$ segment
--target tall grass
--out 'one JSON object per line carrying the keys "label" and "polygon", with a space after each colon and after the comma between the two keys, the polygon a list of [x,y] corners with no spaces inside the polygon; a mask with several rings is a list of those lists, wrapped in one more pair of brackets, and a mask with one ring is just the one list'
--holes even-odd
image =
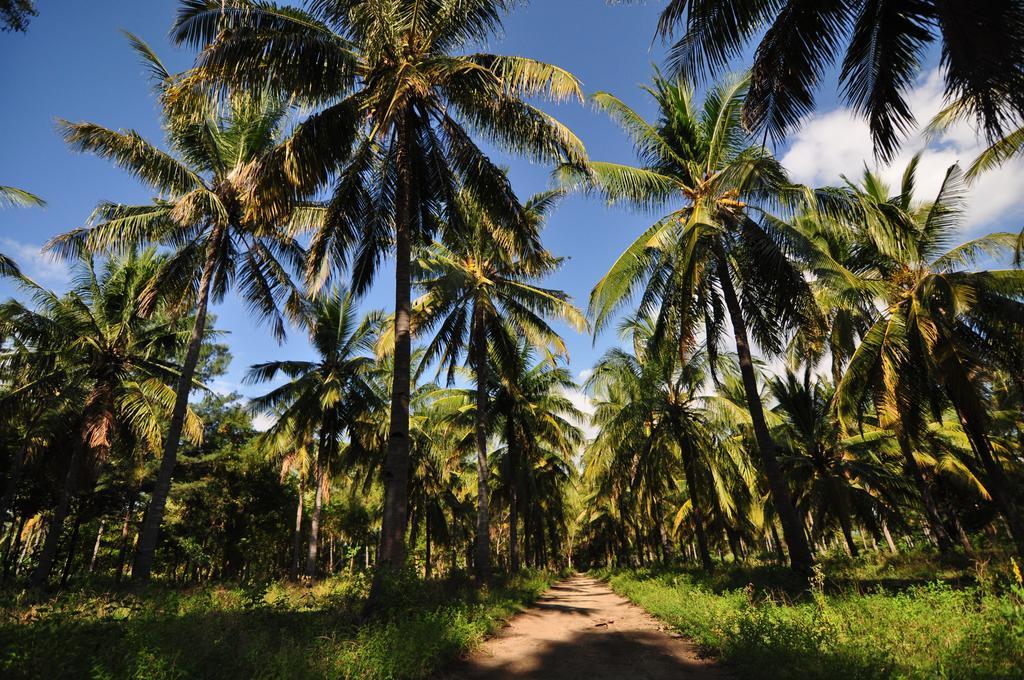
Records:
{"label": "tall grass", "polygon": [[0,625],[0,678],[362,678],[372,679],[429,677],[450,660],[466,652],[550,585],[548,575],[536,572],[479,592],[467,583],[428,583],[410,579],[392,589],[393,606],[388,617],[362,624],[358,616],[368,586],[363,579],[333,579],[311,588],[281,584],[241,587],[207,587],[184,592],[153,588],[141,594],[69,593],[40,605],[26,606],[11,598],[5,604]]}
{"label": "tall grass", "polygon": [[717,588],[716,580],[685,572],[616,571],[603,573],[613,588],[695,641],[706,653],[720,657],[743,678],[833,678],[1024,678],[1024,587],[1017,581],[997,590],[992,584],[957,588],[942,582],[913,585],[897,591],[877,590],[865,593],[848,584],[836,592],[826,587],[822,573],[801,596],[791,590],[761,587]]}

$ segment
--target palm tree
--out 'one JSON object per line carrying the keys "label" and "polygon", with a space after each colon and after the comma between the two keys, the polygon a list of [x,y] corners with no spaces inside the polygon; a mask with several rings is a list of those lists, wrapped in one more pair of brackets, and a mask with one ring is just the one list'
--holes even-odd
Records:
{"label": "palm tree", "polygon": [[321,511],[330,480],[328,472],[338,459],[344,432],[352,436],[358,419],[367,411],[378,407],[377,396],[368,374],[374,363],[372,352],[383,317],[374,311],[357,321],[354,297],[346,291],[335,291],[328,295],[313,300],[309,330],[310,341],[318,356],[318,361],[279,360],[253,365],[245,378],[248,383],[262,383],[271,381],[281,375],[290,381],[249,402],[253,411],[276,414],[278,420],[268,433],[284,435],[298,441],[317,432],[318,444],[313,466],[315,494],[305,576],[315,580],[316,574]]}
{"label": "palm tree", "polygon": [[858,346],[836,391],[837,408],[846,427],[862,412],[866,398],[874,402],[882,427],[892,427],[921,492],[932,527],[944,547],[950,547],[934,500],[921,476],[912,451],[932,413],[941,410],[941,397],[952,405],[974,453],[986,473],[985,485],[1006,521],[1019,552],[1024,555],[1024,525],[1004,471],[992,446],[983,380],[996,358],[1017,352],[1021,335],[1024,297],[1024,272],[1017,270],[970,271],[966,269],[982,255],[998,256],[1014,246],[1015,235],[997,232],[948,248],[961,225],[964,190],[959,166],[951,166],[933,203],[919,203],[914,200],[915,159],[905,174],[901,193],[893,197],[881,179],[866,171],[862,184],[849,189],[864,205],[882,205],[888,218],[876,228],[866,227],[858,234],[862,245],[874,262],[872,271],[866,275],[881,284],[880,311]]}
{"label": "palm tree", "polygon": [[[713,437],[705,422],[698,395],[706,376],[699,360],[681,358],[673,342],[651,342],[652,324],[647,320],[632,320],[622,327],[632,333],[635,354],[618,349],[608,350],[595,367],[586,385],[602,395],[594,417],[601,429],[593,448],[606,450],[613,458],[611,465],[627,475],[623,480],[643,504],[644,516],[654,516],[656,524],[662,525],[660,504],[676,490],[675,474],[685,479],[689,503],[688,510],[697,540],[698,554],[704,569],[710,572],[712,564],[705,527],[713,489],[708,488],[707,452],[713,448]],[[628,395],[625,400],[610,398],[613,392]]]}
{"label": "palm tree", "polygon": [[856,434],[842,436],[832,410],[834,388],[822,379],[814,383],[799,380],[788,368],[784,376],[777,376],[768,383],[776,403],[774,412],[782,418],[776,434],[787,454],[782,463],[789,476],[796,481],[799,491],[797,504],[813,517],[814,532],[822,532],[828,519],[837,520],[851,556],[858,556],[859,550],[853,539],[853,518],[859,518],[863,526],[874,527],[875,519],[896,496],[886,492],[893,487],[894,472],[889,462],[893,433],[865,423]]}
{"label": "palm tree", "polygon": [[158,272],[155,285],[142,296],[147,308],[156,303],[154,291],[165,282],[174,282],[187,290],[186,301],[195,305],[194,322],[176,391],[176,402],[166,436],[159,471],[141,531],[132,574],[135,580],[148,581],[152,570],[155,551],[176,462],[181,431],[205,330],[209,302],[221,300],[231,285],[236,284],[250,309],[262,320],[270,324],[277,339],[284,339],[285,325],[280,306],[293,318],[301,311],[301,296],[289,273],[301,260],[302,250],[272,222],[265,221],[259,204],[265,198],[251,188],[248,178],[253,166],[272,156],[288,111],[280,99],[251,93],[233,93],[222,106],[193,92],[170,103],[168,93],[190,80],[187,74],[171,75],[148,46],[129,34],[131,44],[149,69],[158,95],[164,101],[163,122],[171,152],[163,151],[134,131],[116,131],[91,123],[60,123],[65,140],[72,148],[107,158],[157,191],[161,197],[142,205],[103,203],[95,211],[90,225],[54,239],[48,246],[64,254],[103,250],[117,252],[147,243],[169,245],[175,251]]}
{"label": "palm tree", "polygon": [[[37,196],[26,191],[13,187],[0,185],[0,208],[4,208],[16,206],[35,206],[42,207],[46,205],[45,201]],[[7,256],[0,252],[0,276],[11,277],[16,277],[21,273],[15,262]]]}
{"label": "palm tree", "polygon": [[[71,291],[62,297],[25,279],[22,283],[35,299],[35,309],[11,299],[0,311],[3,333],[14,340],[14,348],[3,357],[4,368],[16,373],[30,366],[33,380],[7,393],[6,400],[30,393],[36,382],[52,382],[53,375],[60,375],[61,390],[84,389],[85,395],[79,414],[78,440],[73,444],[66,472],[32,582],[37,588],[44,585],[52,567],[62,529],[85,459],[104,461],[122,430],[152,447],[160,447],[164,419],[171,410],[175,395],[169,384],[181,377],[172,361],[184,336],[181,321],[168,317],[164,312],[146,316],[141,313],[143,294],[164,262],[151,251],[108,261],[99,272],[90,257],[76,264],[77,279]],[[201,425],[191,410],[185,411],[183,435],[194,442],[201,439]]]}
{"label": "palm tree", "polygon": [[533,96],[582,99],[578,81],[563,69],[529,59],[470,52],[500,29],[503,14],[514,4],[507,0],[393,0],[314,0],[307,11],[249,0],[187,0],[172,33],[177,41],[203,48],[199,68],[211,80],[245,86],[269,85],[318,110],[298,126],[284,149],[283,173],[265,172],[265,183],[284,192],[291,185],[311,190],[335,179],[330,208],[298,223],[314,227],[306,278],[315,290],[335,270],[351,259],[353,292],[361,293],[369,286],[385,253],[395,253],[395,366],[388,451],[385,466],[385,502],[374,594],[379,593],[385,573],[404,564],[408,507],[411,288],[410,271],[413,245],[428,243],[438,229],[462,226],[441,219],[463,187],[493,214],[513,222],[522,211],[505,174],[489,160],[472,139],[471,131],[503,148],[544,161],[583,160],[583,144],[560,123],[525,100]]}
{"label": "palm tree", "polygon": [[520,570],[519,520],[521,515],[535,531],[532,541],[535,546],[543,540],[544,520],[555,521],[565,518],[567,509],[564,503],[565,486],[573,479],[573,466],[571,462],[583,443],[583,434],[578,426],[586,418],[566,394],[577,387],[568,370],[545,359],[534,361],[534,350],[524,342],[515,354],[498,363],[488,419],[505,445],[495,452],[499,474],[496,492],[507,499],[509,510],[509,563],[512,574]]}
{"label": "palm tree", "polygon": [[764,210],[797,194],[779,163],[762,146],[753,145],[740,119],[748,84],[745,78],[731,79],[711,89],[700,107],[688,85],[657,76],[649,92],[660,109],[659,121],[650,124],[613,95],[601,92],[594,97],[595,104],[611,115],[633,140],[644,167],[594,162],[584,169],[564,168],[568,180],[581,180],[613,202],[624,202],[646,210],[671,206],[671,210],[641,234],[616,261],[591,293],[590,313],[599,331],[639,288],[641,292],[637,315],[656,317],[655,336],[679,338],[682,352],[690,345],[698,326],[703,326],[710,362],[717,362],[719,338],[728,318],[733,330],[742,379],[761,461],[795,570],[807,574],[813,560],[776,457],[776,447],[766,422],[752,357],[751,336],[767,353],[779,353],[783,332],[818,320],[811,292],[799,268],[789,257],[790,229]]}
{"label": "palm tree", "polygon": [[466,230],[449,232],[446,243],[434,243],[414,265],[414,277],[426,293],[414,303],[416,329],[438,327],[437,335],[427,344],[423,361],[428,364],[436,360],[441,368],[448,368],[449,383],[464,352],[473,370],[476,383],[475,431],[478,481],[478,511],[475,567],[480,580],[487,581],[490,570],[490,520],[488,506],[489,485],[487,448],[490,353],[501,355],[501,362],[519,354],[519,338],[561,357],[568,355],[564,343],[544,317],[556,316],[582,330],[586,322],[564,292],[539,287],[534,282],[556,271],[564,261],[547,253],[539,246],[539,226],[559,194],[551,192],[534,197],[523,208],[526,229],[517,231],[517,224],[503,224],[493,219],[481,204],[467,194],[460,196],[457,208],[463,213],[459,219],[469,226]]}
{"label": "palm tree", "polygon": [[937,38],[942,42],[941,61],[947,100],[963,100],[964,107],[993,138],[1002,137],[1008,123],[1024,113],[1024,7],[1014,2],[973,3],[930,0],[900,0],[884,3],[868,0],[800,4],[755,0],[670,0],[660,18],[659,33],[668,39],[681,32],[668,57],[674,71],[690,79],[719,72],[744,53],[750,40],[759,38],[752,68],[752,87],[743,112],[748,127],[770,134],[777,143],[814,109],[814,91],[845,43],[839,78],[845,101],[868,120],[877,155],[889,161],[897,151],[900,140],[914,124],[906,93],[914,84],[927,50]]}

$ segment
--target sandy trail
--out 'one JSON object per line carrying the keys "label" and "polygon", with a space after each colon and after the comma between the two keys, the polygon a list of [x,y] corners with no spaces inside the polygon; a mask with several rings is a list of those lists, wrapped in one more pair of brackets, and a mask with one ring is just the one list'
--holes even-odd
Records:
{"label": "sandy trail", "polygon": [[531,608],[514,618],[509,625],[468,659],[449,671],[448,680],[521,679],[595,680],[631,678],[654,680],[690,678],[701,680],[730,677],[717,663],[699,657],[692,643],[664,631],[662,626],[645,611],[612,592],[607,585],[594,579],[578,576],[558,583]]}

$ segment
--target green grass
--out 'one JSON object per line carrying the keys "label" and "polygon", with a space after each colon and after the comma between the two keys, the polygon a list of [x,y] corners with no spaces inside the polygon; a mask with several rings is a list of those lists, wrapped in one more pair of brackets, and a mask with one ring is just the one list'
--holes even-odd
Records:
{"label": "green grass", "polygon": [[538,572],[479,592],[466,583],[422,583],[413,579],[393,589],[393,607],[387,617],[361,626],[358,616],[368,585],[364,580],[332,579],[311,589],[283,584],[245,588],[209,587],[178,591],[155,587],[139,595],[83,592],[68,593],[38,606],[22,605],[13,594],[4,604],[0,635],[0,677],[147,678],[425,678],[478,643],[490,632],[530,602],[549,585],[549,577]]}
{"label": "green grass", "polygon": [[[734,569],[709,577],[683,571],[624,570],[601,573],[616,590],[695,641],[705,653],[722,658],[741,678],[844,678],[1024,678],[1024,588],[1012,579],[999,585],[989,578],[981,585],[955,586],[947,582],[916,583],[896,570],[873,569],[865,565],[855,565],[829,580],[820,572],[810,588],[798,589],[784,571],[776,568]],[[745,575],[748,579],[746,587],[734,587]]]}

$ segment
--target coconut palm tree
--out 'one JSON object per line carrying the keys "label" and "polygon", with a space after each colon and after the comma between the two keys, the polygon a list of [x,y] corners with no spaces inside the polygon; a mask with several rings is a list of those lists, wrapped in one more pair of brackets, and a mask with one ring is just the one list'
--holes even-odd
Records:
{"label": "coconut palm tree", "polygon": [[797,196],[780,164],[761,146],[753,143],[740,120],[749,81],[736,77],[710,89],[702,106],[696,102],[690,85],[656,76],[653,87],[646,88],[659,108],[659,120],[650,124],[620,100],[606,92],[595,95],[595,104],[614,118],[631,138],[643,164],[642,168],[595,161],[585,168],[563,168],[566,181],[580,182],[614,202],[651,210],[669,210],[622,253],[591,293],[590,310],[597,331],[604,327],[618,310],[640,290],[638,316],[656,318],[655,337],[678,337],[683,352],[691,345],[698,328],[702,326],[710,361],[715,364],[726,318],[731,324],[757,448],[795,570],[806,574],[813,559],[791,499],[791,493],[776,460],[776,445],[767,426],[752,357],[752,338],[765,353],[780,353],[782,336],[788,330],[819,321],[811,292],[798,265],[789,258],[791,230],[765,210]]}
{"label": "coconut palm tree", "polygon": [[285,192],[290,187],[315,188],[334,180],[331,207],[297,223],[314,227],[306,273],[314,290],[345,262],[351,263],[353,291],[361,294],[369,285],[386,253],[396,257],[395,366],[388,451],[385,469],[385,505],[374,593],[379,593],[386,572],[403,564],[408,509],[411,291],[410,270],[413,246],[429,242],[438,229],[461,227],[449,219],[461,187],[493,213],[513,222],[522,211],[505,174],[478,147],[471,133],[515,153],[550,162],[584,159],[583,145],[566,127],[528,102],[527,98],[582,99],[578,81],[565,70],[530,59],[473,52],[474,47],[495,34],[513,3],[506,0],[394,0],[313,0],[305,10],[248,0],[186,0],[172,34],[176,40],[202,48],[198,67],[210,80],[244,86],[269,85],[316,109],[295,131],[284,151],[283,173],[264,173],[265,184]]}
{"label": "coconut palm tree", "polygon": [[132,577],[145,582],[151,573],[156,545],[177,458],[180,435],[206,326],[208,303],[219,301],[234,284],[254,314],[270,325],[278,340],[285,336],[285,322],[281,307],[294,319],[301,310],[301,295],[289,272],[300,263],[303,250],[274,223],[264,220],[257,206],[264,198],[253,191],[247,178],[253,167],[274,152],[288,111],[280,99],[251,92],[231,94],[223,104],[190,90],[189,96],[179,95],[173,104],[166,98],[170,91],[188,81],[188,74],[171,74],[147,45],[129,34],[129,41],[151,73],[155,91],[164,103],[162,121],[170,151],[164,151],[132,130],[115,131],[93,123],[59,123],[65,140],[73,148],[109,159],[161,194],[149,204],[133,205],[102,203],[94,212],[91,224],[54,239],[48,247],[66,255],[89,251],[123,251],[145,243],[171,246],[175,252],[163,265],[152,288],[143,294],[144,310],[156,303],[155,291],[171,281],[186,290],[184,310],[194,309],[194,322],[176,392],[176,404],[166,435],[159,471],[141,531]]}
{"label": "coconut palm tree", "polygon": [[[48,383],[58,374],[62,391],[81,388],[85,394],[79,413],[78,438],[72,447],[63,483],[31,584],[42,588],[52,567],[63,526],[85,461],[105,460],[123,430],[152,448],[161,446],[163,421],[171,410],[176,396],[169,384],[181,379],[173,360],[184,338],[185,318],[169,318],[163,308],[151,315],[141,314],[142,298],[165,261],[151,250],[141,254],[110,260],[99,271],[90,257],[75,264],[75,283],[68,295],[61,296],[24,279],[22,284],[35,300],[32,307],[11,299],[0,311],[0,325],[5,336],[13,339],[13,348],[3,356],[3,367],[15,374],[29,368],[34,379],[7,393],[4,399],[18,399],[23,394],[30,394],[36,383]],[[194,442],[201,439],[201,425],[190,409],[185,411],[183,435]]]}
{"label": "coconut palm tree", "polygon": [[558,191],[535,196],[522,209],[528,220],[511,224],[495,221],[480,203],[464,192],[459,198],[460,221],[468,225],[465,230],[449,232],[445,243],[436,242],[414,263],[414,279],[427,292],[414,303],[416,329],[437,327],[437,335],[428,343],[422,360],[428,364],[436,360],[452,382],[456,368],[464,353],[476,379],[475,429],[478,483],[478,515],[475,566],[479,579],[487,581],[490,570],[488,453],[487,448],[491,353],[501,355],[503,363],[519,355],[520,337],[555,356],[568,356],[564,342],[549,324],[546,317],[557,317],[582,330],[586,322],[564,292],[540,287],[534,283],[557,270],[563,262],[539,247],[539,228],[545,215],[558,197]]}
{"label": "coconut palm tree", "polygon": [[783,3],[760,0],[670,0],[660,18],[659,31],[665,38],[680,34],[668,55],[674,71],[690,79],[719,73],[744,53],[750,41],[759,40],[754,56],[751,91],[745,105],[744,120],[750,128],[770,134],[777,143],[814,109],[814,91],[845,45],[839,79],[845,101],[868,120],[877,156],[891,160],[902,138],[915,122],[906,95],[915,82],[927,51],[934,42],[941,42],[941,63],[947,100],[962,100],[965,109],[993,139],[1005,135],[1007,125],[1024,114],[1024,9],[1017,2],[1001,1],[984,4],[925,0]]}
{"label": "coconut palm tree", "polygon": [[848,428],[862,411],[865,401],[873,402],[882,426],[894,429],[910,470],[916,476],[934,532],[949,547],[936,505],[919,473],[912,449],[934,412],[940,411],[943,397],[951,404],[974,453],[985,472],[985,485],[1006,521],[1019,552],[1024,555],[1024,525],[1003,467],[992,445],[984,379],[995,359],[1018,352],[1024,317],[1024,273],[1019,270],[968,270],[982,254],[997,257],[1013,247],[1016,237],[1008,233],[989,234],[950,248],[961,227],[964,194],[963,177],[958,166],[951,166],[934,201],[921,203],[914,199],[915,158],[905,175],[901,192],[893,197],[879,177],[867,171],[862,182],[849,188],[860,202],[884,206],[889,219],[877,228],[864,228],[858,237],[874,262],[870,276],[882,284],[878,314],[852,357],[835,394],[841,421]]}
{"label": "coconut palm tree", "polygon": [[251,366],[245,382],[262,383],[273,381],[280,375],[287,378],[288,382],[251,401],[252,411],[276,415],[277,421],[267,434],[288,436],[297,441],[316,432],[318,443],[313,466],[315,491],[305,575],[313,580],[316,576],[321,511],[330,480],[329,471],[338,460],[344,433],[352,437],[358,419],[367,411],[379,407],[377,395],[368,375],[374,364],[373,349],[383,318],[380,313],[373,312],[357,320],[355,299],[347,291],[339,290],[311,302],[309,333],[310,342],[318,355],[318,361],[278,360]]}
{"label": "coconut palm tree", "polygon": [[509,509],[509,563],[512,574],[520,570],[519,519],[523,517],[527,526],[534,527],[533,546],[543,541],[544,520],[555,521],[564,520],[567,510],[564,504],[565,487],[574,477],[572,461],[585,440],[579,426],[586,417],[567,395],[577,387],[568,370],[545,359],[534,361],[535,350],[528,344],[522,344],[516,353],[497,363],[489,417],[493,432],[501,438],[503,445],[494,452],[498,474],[496,494],[506,499]]}
{"label": "coconut palm tree", "polygon": [[862,526],[874,528],[875,520],[898,495],[889,493],[898,474],[891,464],[895,447],[893,433],[865,423],[857,432],[842,437],[832,409],[834,388],[825,381],[801,380],[789,369],[768,382],[776,404],[773,410],[782,420],[776,431],[786,455],[782,462],[789,476],[797,482],[799,507],[812,516],[815,532],[820,533],[830,520],[837,521],[851,555],[858,556],[859,550],[853,539],[853,519],[859,519]]}

